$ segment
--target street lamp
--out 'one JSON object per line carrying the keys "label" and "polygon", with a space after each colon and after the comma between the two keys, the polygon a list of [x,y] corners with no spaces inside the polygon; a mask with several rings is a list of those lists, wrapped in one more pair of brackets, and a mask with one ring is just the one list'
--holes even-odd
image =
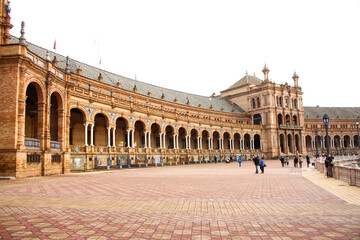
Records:
{"label": "street lamp", "polygon": [[318,131],[319,130],[315,129],[315,140],[316,154],[316,160],[318,157],[318,147],[317,143]]}
{"label": "street lamp", "polygon": [[328,128],[329,122],[329,118],[327,114],[324,114],[323,119],[324,124],[326,129],[326,138],[327,152],[327,156],[329,156],[330,155],[329,142]]}
{"label": "street lamp", "polygon": [[357,132],[357,144],[360,151],[359,137],[359,118],[358,116],[356,120]]}

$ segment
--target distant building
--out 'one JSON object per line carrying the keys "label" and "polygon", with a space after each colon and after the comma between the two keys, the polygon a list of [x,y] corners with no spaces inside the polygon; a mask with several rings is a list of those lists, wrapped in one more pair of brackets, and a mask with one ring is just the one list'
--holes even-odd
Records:
{"label": "distant building", "polygon": [[[22,178],[33,176],[67,173],[73,170],[82,170],[170,164],[186,164],[207,161],[224,160],[227,155],[234,156],[241,155],[249,159],[255,154],[271,158],[275,158],[281,155],[307,154],[314,155],[317,144],[320,153],[325,152],[324,131],[322,117],[326,112],[330,117],[330,143],[331,151],[336,154],[352,154],[358,149],[358,138],[355,120],[360,116],[360,108],[324,108],[303,106],[302,91],[298,84],[299,77],[295,72],[292,78],[295,84],[277,84],[269,80],[269,70],[266,65],[263,69],[264,77],[261,79],[247,74],[232,86],[221,92],[220,96],[201,96],[164,88],[114,74],[60,55],[26,41],[23,25],[20,39],[10,35],[11,24],[7,0],[1,0],[0,59],[0,175]],[[316,128],[319,136],[314,137]]]}

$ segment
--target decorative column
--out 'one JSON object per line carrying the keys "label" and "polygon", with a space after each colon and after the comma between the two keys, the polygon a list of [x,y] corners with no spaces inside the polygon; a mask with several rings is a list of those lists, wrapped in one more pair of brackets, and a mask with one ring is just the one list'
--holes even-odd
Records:
{"label": "decorative column", "polygon": [[108,147],[111,147],[110,142],[111,128],[112,127],[107,127],[108,133]]}
{"label": "decorative column", "polygon": [[144,135],[145,143],[144,148],[147,148],[147,133],[145,130]]}
{"label": "decorative column", "polygon": [[151,132],[148,132],[148,143],[150,149],[151,147]]}
{"label": "decorative column", "polygon": [[88,146],[88,130],[87,132],[88,128],[88,124],[86,123],[84,124],[85,130],[85,146]]}
{"label": "decorative column", "polygon": [[132,139],[132,148],[136,147],[135,146],[135,141],[134,136],[135,130],[131,130],[132,137],[131,141]]}
{"label": "decorative column", "polygon": [[130,131],[132,131],[128,129],[127,132],[127,147],[130,148],[131,147],[130,140]]}
{"label": "decorative column", "polygon": [[117,147],[116,146],[115,139],[116,141],[115,134],[116,128],[114,126],[113,131],[113,147]]}
{"label": "decorative column", "polygon": [[188,139],[189,149],[191,149],[191,136],[189,134]]}
{"label": "decorative column", "polygon": [[163,149],[166,149],[166,137],[165,139],[166,133],[163,133]]}
{"label": "decorative column", "polygon": [[180,136],[176,135],[176,142],[177,146],[176,144],[177,148],[178,150],[179,148],[179,144],[178,137]]}
{"label": "decorative column", "polygon": [[162,149],[162,134],[164,133],[161,133],[159,134],[160,138],[160,149]]}
{"label": "decorative column", "polygon": [[91,137],[90,142],[90,146],[94,146],[94,124],[91,124],[91,132],[90,133]]}

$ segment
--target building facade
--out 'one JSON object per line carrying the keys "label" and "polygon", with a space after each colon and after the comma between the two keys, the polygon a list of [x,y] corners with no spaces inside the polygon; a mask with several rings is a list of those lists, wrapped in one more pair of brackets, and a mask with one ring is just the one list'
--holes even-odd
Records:
{"label": "building facade", "polygon": [[360,108],[335,108],[303,107],[302,91],[298,84],[299,78],[295,72],[292,78],[294,84],[277,84],[269,80],[269,70],[266,65],[263,69],[264,75],[262,79],[247,74],[237,82],[217,96],[201,96],[164,88],[131,79],[99,69],[47,50],[26,41],[24,24],[19,38],[10,35],[11,23],[9,6],[7,0],[1,0],[0,79],[0,133],[0,176],[10,176],[20,178],[35,176],[67,173],[73,170],[83,170],[140,166],[221,161],[228,157],[242,156],[249,159],[254,154],[273,159],[281,155],[315,154],[316,145],[321,153],[325,148],[322,114],[326,113],[330,115],[330,146],[333,152],[341,154],[352,153],[358,149],[358,135],[355,120],[360,114]]}

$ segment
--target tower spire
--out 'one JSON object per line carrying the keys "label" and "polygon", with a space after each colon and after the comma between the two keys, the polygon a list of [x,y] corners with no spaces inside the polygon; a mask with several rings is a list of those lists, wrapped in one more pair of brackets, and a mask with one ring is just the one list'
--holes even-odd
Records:
{"label": "tower spire", "polygon": [[262,71],[264,74],[264,82],[269,82],[269,71],[270,71],[266,65],[266,62],[265,65]]}
{"label": "tower spire", "polygon": [[294,74],[292,78],[293,78],[294,82],[294,87],[298,87],[298,81],[299,77],[296,72],[295,70],[294,73]]}
{"label": "tower spire", "polygon": [[21,23],[21,32],[20,30],[21,35],[19,39],[19,43],[22,44],[26,44],[25,31],[25,23],[23,20]]}

